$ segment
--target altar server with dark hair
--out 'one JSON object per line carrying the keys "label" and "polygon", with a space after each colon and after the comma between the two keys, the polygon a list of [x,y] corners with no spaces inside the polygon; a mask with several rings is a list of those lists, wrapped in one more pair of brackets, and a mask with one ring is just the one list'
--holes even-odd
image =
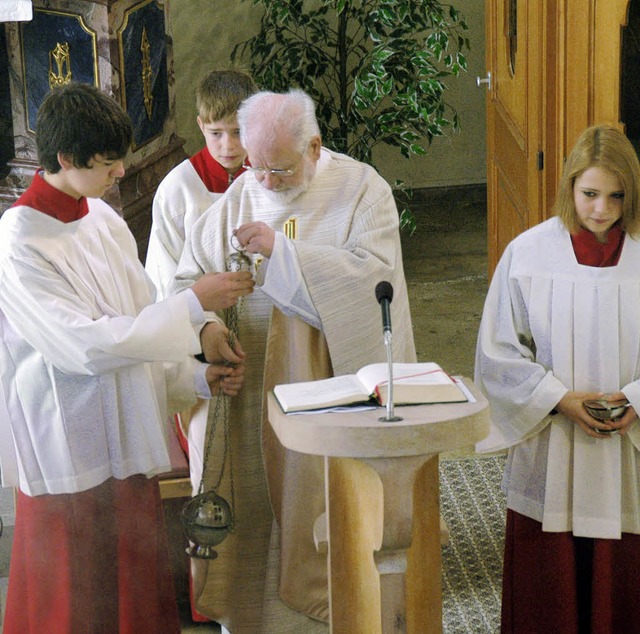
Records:
{"label": "altar server with dark hair", "polygon": [[[36,141],[41,166],[26,193],[0,218],[0,462],[3,486],[19,487],[3,634],[142,633],[181,632],[156,474],[170,469],[164,424],[168,410],[175,411],[220,391],[235,396],[243,383],[243,349],[228,347],[226,327],[212,323],[203,334],[204,311],[226,308],[251,291],[254,283],[248,273],[208,275],[196,280],[190,288],[162,302],[154,303],[155,290],[138,258],[137,245],[124,220],[100,198],[124,173],[124,162],[133,132],[126,114],[114,100],[91,85],[73,83],[48,93],[37,114]],[[205,346],[210,359],[235,361],[237,368],[199,363],[194,358]]]}

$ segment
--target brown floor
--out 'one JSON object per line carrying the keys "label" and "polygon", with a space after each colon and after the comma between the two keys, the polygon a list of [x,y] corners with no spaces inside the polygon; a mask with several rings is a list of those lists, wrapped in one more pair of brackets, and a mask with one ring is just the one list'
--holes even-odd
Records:
{"label": "brown floor", "polygon": [[418,191],[412,206],[418,227],[414,235],[403,234],[403,256],[414,326],[414,334],[419,361],[435,361],[450,373],[473,377],[473,371],[476,337],[487,288],[487,259],[486,186],[477,186]]}

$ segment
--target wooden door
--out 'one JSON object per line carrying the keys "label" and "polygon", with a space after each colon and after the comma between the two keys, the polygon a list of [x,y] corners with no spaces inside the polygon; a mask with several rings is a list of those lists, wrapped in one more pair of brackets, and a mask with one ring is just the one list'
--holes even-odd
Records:
{"label": "wooden door", "polygon": [[624,128],[621,118],[621,87],[622,39],[631,0],[608,0],[604,3],[593,0],[554,0],[556,7],[556,21],[559,25],[555,45],[555,59],[546,58],[545,63],[556,65],[559,88],[557,107],[553,115],[557,122],[557,133],[553,150],[558,156],[558,172],[554,182],[557,184],[562,166],[562,160],[567,157],[579,135],[590,125],[606,123]]}
{"label": "wooden door", "polygon": [[491,75],[487,95],[487,170],[488,210],[488,249],[489,273],[492,273],[506,245],[518,234],[541,221],[546,216],[543,209],[544,131],[545,95],[545,69],[542,62],[545,54],[544,33],[546,2],[542,0],[486,0],[486,66]]}
{"label": "wooden door", "polygon": [[[637,96],[640,92],[640,80],[635,80],[634,74],[640,65],[637,61],[637,35],[640,30],[640,9],[634,5],[634,0],[486,0],[486,66],[491,75],[491,83],[487,93],[487,180],[489,273],[492,273],[506,245],[519,233],[551,216],[564,162],[579,135],[590,125],[604,123],[633,128],[632,140],[640,150],[640,118],[637,114]],[[622,68],[625,63],[631,65],[623,78]],[[626,32],[628,50],[624,52],[623,41]],[[622,95],[621,84],[626,86],[627,94]]]}
{"label": "wooden door", "polygon": [[629,0],[610,0],[606,2],[595,2],[593,27],[594,31],[593,90],[593,107],[594,123],[606,122],[624,128],[620,121],[621,115],[621,94],[620,90],[622,58],[622,41],[623,29],[627,26],[629,11],[632,3],[637,4]]}

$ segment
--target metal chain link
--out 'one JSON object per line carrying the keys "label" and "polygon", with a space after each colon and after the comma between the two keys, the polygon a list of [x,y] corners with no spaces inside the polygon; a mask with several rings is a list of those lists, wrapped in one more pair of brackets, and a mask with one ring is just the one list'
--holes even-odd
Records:
{"label": "metal chain link", "polygon": [[[216,493],[222,482],[227,466],[229,471],[231,523],[229,532],[233,532],[235,525],[235,490],[233,468],[233,461],[231,448],[229,413],[230,409],[230,397],[223,393],[216,396],[216,402],[208,432],[203,464],[202,474],[198,490],[198,494],[204,493],[204,482],[207,471],[214,438],[220,421],[223,421],[223,438],[224,446],[222,462],[216,481],[211,490]],[[241,297],[236,305],[224,310],[225,322],[229,332],[227,340],[229,346],[233,349],[237,341],[239,325],[239,317],[243,303]],[[250,260],[244,256],[240,250],[236,249],[246,260],[241,262],[239,258],[230,257],[227,267],[228,270],[237,271],[250,266]],[[225,362],[225,365],[232,366],[231,362]]]}

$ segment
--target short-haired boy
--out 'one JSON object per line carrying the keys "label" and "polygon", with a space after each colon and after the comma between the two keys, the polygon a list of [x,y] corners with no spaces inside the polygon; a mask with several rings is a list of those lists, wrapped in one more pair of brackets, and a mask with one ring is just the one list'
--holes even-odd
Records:
{"label": "short-haired boy", "polygon": [[210,71],[201,81],[196,91],[197,121],[205,140],[205,146],[200,151],[171,170],[159,185],[154,197],[152,225],[145,265],[148,273],[156,285],[160,297],[166,297],[168,285],[172,282],[186,240],[194,223],[226,190],[232,181],[244,171],[243,166],[247,154],[240,143],[236,112],[241,102],[256,91],[257,87],[250,75],[240,69]]}
{"label": "short-haired boy", "polygon": [[[243,378],[241,347],[228,348],[226,328],[218,324],[206,329],[213,337],[203,334],[204,310],[220,310],[252,290],[253,281],[240,274],[204,275],[188,291],[154,304],[154,289],[138,259],[136,242],[123,219],[99,197],[124,173],[123,160],[131,141],[131,123],[116,102],[93,86],[74,83],[48,93],[37,115],[36,142],[41,166],[28,190],[0,219],[0,462],[3,486],[19,487],[3,634],[91,632],[130,634],[139,632],[180,633],[180,628],[156,474],[170,469],[164,428],[168,410],[172,412],[214,392],[237,393]],[[205,348],[206,357],[240,363],[236,369],[198,363],[193,357]]]}

